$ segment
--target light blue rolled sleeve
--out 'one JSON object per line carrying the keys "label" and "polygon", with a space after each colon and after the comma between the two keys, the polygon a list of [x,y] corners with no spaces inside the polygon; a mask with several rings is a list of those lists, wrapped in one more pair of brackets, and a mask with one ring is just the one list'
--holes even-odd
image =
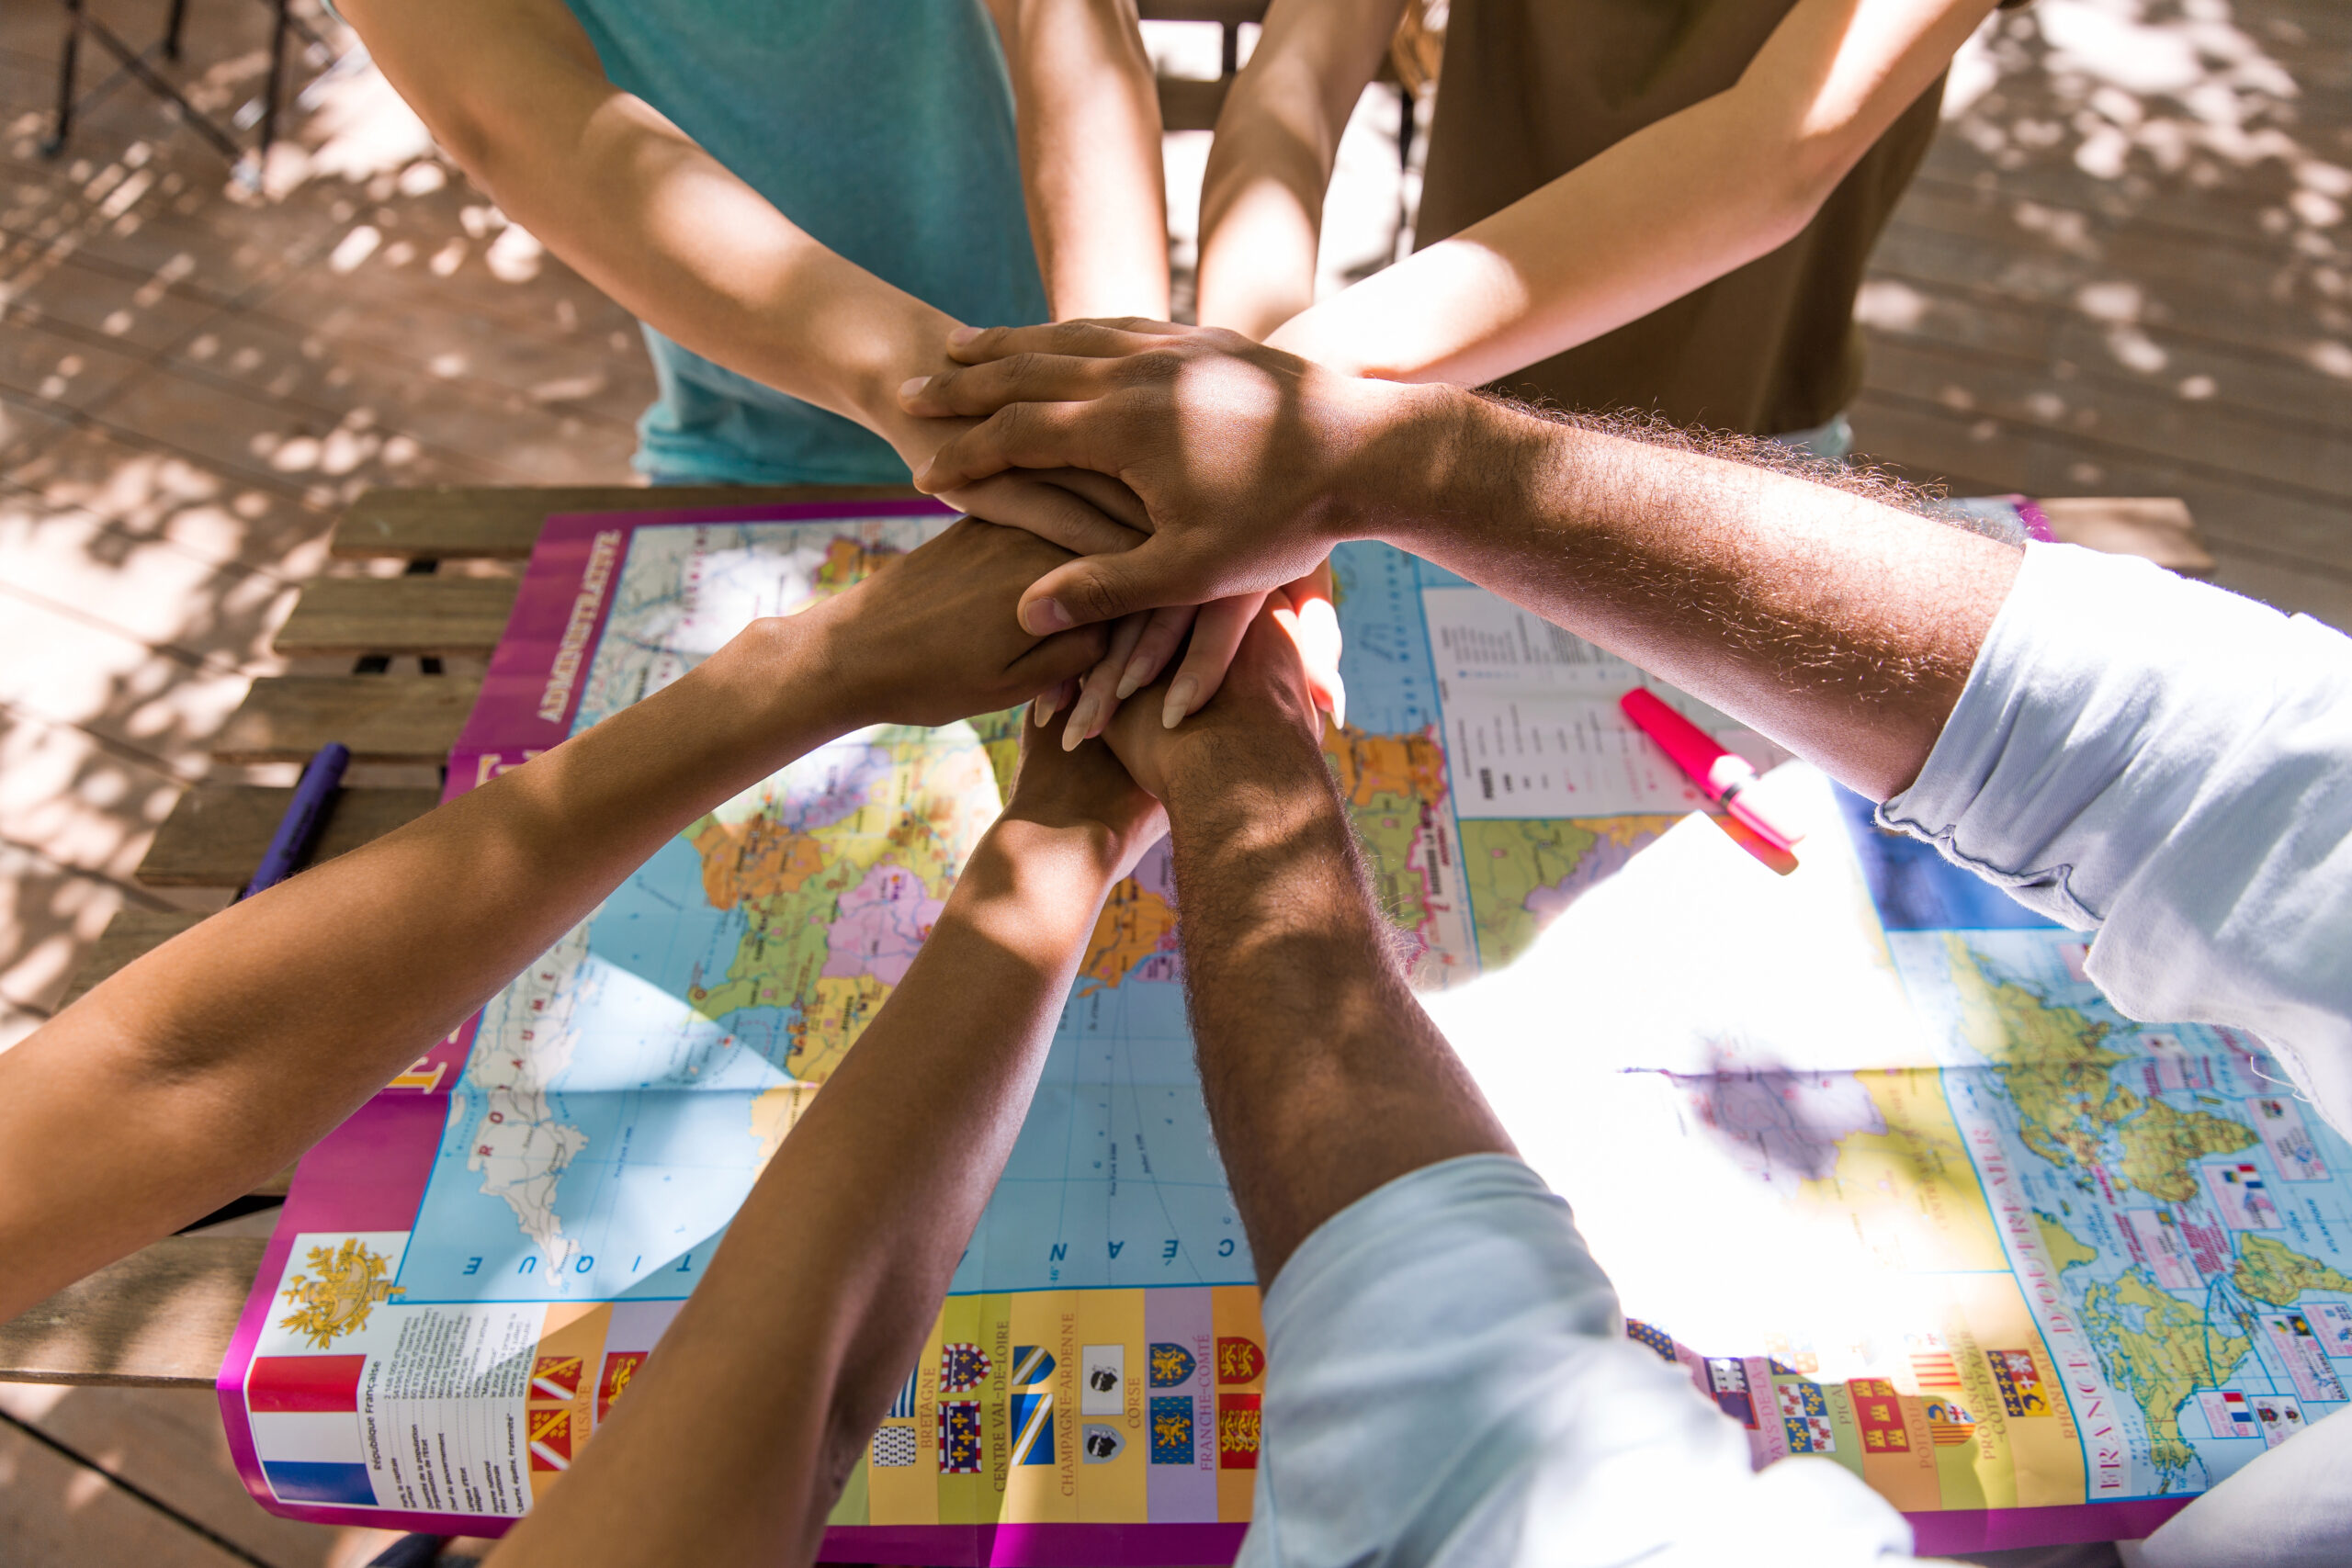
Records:
{"label": "light blue rolled sleeve", "polygon": [[1438,1163],[1389,1183],[1330,1219],[1299,1247],[1267,1293],[1268,1371],[1252,1526],[1238,1559],[1248,1568],[1539,1563],[1575,1568],[1633,1563],[1874,1564],[1909,1561],[1910,1531],[1899,1514],[1848,1472],[1823,1459],[1792,1459],[1754,1472],[1743,1433],[1698,1393],[1684,1371],[1627,1339],[1612,1287],[1578,1236],[1566,1204],[1518,1159],[1487,1155]]}
{"label": "light blue rolled sleeve", "polygon": [[2352,639],[2306,616],[2291,616],[2134,558],[2035,544],[1917,782],[1881,808],[1881,822],[1935,842],[1950,859],[2005,886],[2024,903],[2079,929],[2098,928],[2086,971],[2120,1010],[2137,1020],[2237,1025],[2258,1032],[2331,1123],[2352,1136]]}
{"label": "light blue rolled sleeve", "polygon": [[[2352,1136],[2352,639],[2306,616],[2291,616],[2137,559],[2034,544],[1917,781],[1882,807],[1880,821],[1935,842],[1949,858],[2007,886],[2022,902],[2079,929],[2097,928],[2085,970],[2127,1017],[2246,1027],[2267,1042],[2299,1089],[2340,1131]],[[2352,1407],[2256,1459],[2161,1528],[2131,1559],[2149,1568],[2316,1568],[2352,1561]]]}

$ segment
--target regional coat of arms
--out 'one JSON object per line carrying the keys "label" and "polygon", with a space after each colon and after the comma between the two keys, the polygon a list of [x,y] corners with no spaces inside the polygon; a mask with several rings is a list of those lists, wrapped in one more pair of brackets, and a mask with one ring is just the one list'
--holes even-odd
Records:
{"label": "regional coat of arms", "polygon": [[326,1349],[335,1338],[366,1327],[372,1307],[403,1292],[387,1282],[388,1260],[350,1236],[338,1247],[314,1246],[308,1250],[307,1273],[291,1276],[280,1295],[298,1309],[280,1320],[279,1327],[308,1337],[314,1348]]}

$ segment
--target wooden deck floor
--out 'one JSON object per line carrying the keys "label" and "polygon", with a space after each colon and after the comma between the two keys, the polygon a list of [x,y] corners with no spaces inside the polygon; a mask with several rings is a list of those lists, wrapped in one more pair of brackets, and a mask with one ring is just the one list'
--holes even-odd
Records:
{"label": "wooden deck floor", "polygon": [[[163,902],[128,877],[178,790],[209,771],[203,746],[255,674],[277,668],[266,646],[299,580],[322,569],[324,534],[342,498],[377,482],[621,482],[651,378],[631,323],[440,164],[379,78],[361,69],[313,85],[262,197],[233,191],[217,157],[131,90],[87,118],[62,161],[38,157],[59,13],[29,3],[0,8],[0,1046],[36,1026],[116,908]],[[2180,494],[2193,506],[2230,586],[2352,628],[2352,273],[2343,214],[2352,198],[2352,15],[2324,0],[2044,0],[1992,28],[1955,73],[1954,115],[1881,250],[1862,304],[1872,368],[1854,417],[1862,451],[1957,492]],[[208,1396],[0,1388],[0,1562],[349,1564],[380,1539],[271,1520],[242,1496]],[[253,93],[266,11],[245,0],[193,0],[189,79],[229,107]],[[1342,274],[1375,259],[1398,193],[1374,113],[1333,195]],[[125,29],[153,27],[160,6],[96,0]],[[1198,176],[1199,139],[1171,141],[1171,181]]]}
{"label": "wooden deck floor", "polygon": [[1946,479],[1956,492],[2173,494],[2187,498],[2217,558],[2223,585],[2352,628],[2352,312],[2345,212],[2352,184],[2352,13],[2322,0],[2042,0],[2029,11],[1997,20],[1955,72],[1945,130],[1878,251],[1860,309],[1872,354],[1867,386],[1853,412],[1860,448],[1914,477]]}

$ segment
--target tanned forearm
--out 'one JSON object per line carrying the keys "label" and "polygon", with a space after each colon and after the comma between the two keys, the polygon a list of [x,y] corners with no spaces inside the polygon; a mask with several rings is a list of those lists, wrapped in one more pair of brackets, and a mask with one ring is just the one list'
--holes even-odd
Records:
{"label": "tanned forearm", "polygon": [[1314,304],[1322,209],[1339,144],[1357,101],[1378,69],[1405,0],[1278,0],[1268,11],[1258,46],[1227,93],[1204,177],[1200,220],[1199,321],[1261,338]]}
{"label": "tanned forearm", "polygon": [[701,812],[854,724],[811,642],[790,622],[776,621],[772,633],[740,640],[673,685],[401,829],[218,914],[107,981],[0,1060],[0,1321],[97,1266],[209,1212],[284,1168],[578,922],[631,870]]}
{"label": "tanned forearm", "polygon": [[1170,304],[1166,214],[1159,108],[1151,63],[1143,44],[1132,0],[995,0],[1019,110],[1019,141],[1030,225],[1053,318],[1142,316],[1164,320]]}
{"label": "tanned forearm", "polygon": [[686,348],[775,389],[867,425],[909,455],[932,442],[898,411],[893,392],[900,380],[940,361],[939,341],[956,321],[825,248],[641,99],[620,90],[604,74],[590,40],[559,0],[354,0],[343,9],[390,81],[480,187],[549,248],[624,307]]}
{"label": "tanned forearm", "polygon": [[[827,1512],[922,1347],[946,1287],[1015,1141],[1079,959],[1117,865],[1109,834],[1007,815],[978,849],[905,978],[782,1145],[648,1369],[550,1499],[508,1536],[491,1560],[499,1568],[687,1560],[704,1563],[806,1563],[815,1559]],[[727,1437],[713,1440],[713,1413],[723,1411]]]}
{"label": "tanned forearm", "polygon": [[1512,1147],[1453,1054],[1411,995],[1397,963],[1394,932],[1375,908],[1354,837],[1321,754],[1303,730],[1219,725],[1215,704],[1193,720],[1204,732],[1185,746],[1167,782],[1190,1010],[1207,1110],[1262,1284],[1270,1284],[1299,1244],[1323,1222],[1387,1181],[1441,1159]]}
{"label": "tanned forearm", "polygon": [[1623,325],[1785,243],[1801,231],[1862,155],[1939,75],[1991,6],[1991,0],[1803,0],[1787,13],[1735,86],[1636,130],[1505,209],[1284,322],[1264,341],[1345,373],[1474,386],[1494,380]]}
{"label": "tanned forearm", "polygon": [[2015,548],[1872,499],[1767,468],[1536,416],[1453,390],[1417,398],[1419,413],[1390,429],[1367,517],[1374,533],[1497,592],[1756,727],[1874,798],[1886,799],[1915,779],[1958,698],[2021,559]]}

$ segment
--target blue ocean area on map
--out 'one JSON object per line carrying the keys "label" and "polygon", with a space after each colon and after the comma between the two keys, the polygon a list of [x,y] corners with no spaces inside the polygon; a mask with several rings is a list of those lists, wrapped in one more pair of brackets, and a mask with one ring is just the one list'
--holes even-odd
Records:
{"label": "blue ocean area on map", "polygon": [[698,1277],[719,1232],[757,1178],[749,1108],[752,1095],[783,1083],[789,1010],[756,1007],[707,1019],[682,1000],[697,975],[724,971],[741,935],[741,913],[713,908],[702,896],[698,858],[683,840],[673,840],[616,890],[593,920],[580,984],[592,991],[571,1057],[545,1089],[553,1119],[584,1135],[584,1146],[553,1177],[549,1206],[583,1247],[557,1268],[469,1168],[469,1134],[492,1111],[487,1093],[468,1075],[451,1089],[452,1112],[401,1275],[408,1299],[534,1300],[559,1293],[589,1299],[684,1295]]}
{"label": "blue ocean area on map", "polygon": [[[2062,1315],[2044,1314],[2054,1334],[2070,1319],[2122,1398],[2109,1408],[2129,1431],[2127,1494],[2149,1497],[2205,1489],[2248,1462],[2266,1422],[2299,1427],[2343,1406],[2343,1377],[2328,1358],[2352,1355],[2352,1215],[2345,1199],[2352,1146],[2298,1099],[2252,1037],[2199,1024],[2142,1024],[2122,1017],[2082,972],[2084,937],[2047,924],[2040,928],[1889,932],[1889,950],[1908,993],[1948,1052],[1943,1093],[1981,1170],[1996,1149],[2004,1182],[2032,1213],[2038,1253],[2004,1235],[2021,1278],[2053,1270]],[[2246,1429],[2215,1430],[2223,1391],[2249,1413]]]}
{"label": "blue ocean area on map", "polygon": [[1351,724],[1379,734],[1419,733],[1440,721],[1438,685],[1421,595],[1424,588],[1469,586],[1465,580],[1388,546],[1359,542],[1340,546],[1332,555],[1336,601],[1344,641],[1340,666]]}
{"label": "blue ocean area on map", "polygon": [[2010,897],[2004,889],[1952,863],[1932,846],[1908,835],[1878,828],[1873,803],[1842,785],[1835,785],[1838,803],[1882,923],[1889,931],[2054,928],[2055,924]]}
{"label": "blue ocean area on map", "polygon": [[[686,998],[727,976],[746,936],[746,910],[710,903],[701,854],[683,837],[656,852],[592,918],[570,991],[575,998],[569,1051],[518,1111],[468,1072],[451,1085],[451,1114],[401,1277],[406,1301],[684,1296],[691,1289],[761,1167],[752,1108],[756,1096],[792,1081],[786,1068],[802,1005],[749,1007],[706,1017]],[[956,1292],[1253,1281],[1255,1271],[1214,1149],[1193,1060],[1179,971],[1172,952],[1105,984],[1082,977],[1064,1012],[1036,1097],[1001,1182],[951,1285]],[[1351,544],[1333,559],[1353,722],[1379,732],[1419,732],[1439,722],[1437,693],[1420,591],[1462,580],[1382,545]],[[545,1155],[548,1175],[496,1185],[476,1162],[475,1136],[490,1118],[533,1115],[571,1145]],[[780,824],[811,830],[851,810],[890,769],[884,751],[853,758],[853,742],[826,784],[795,795]],[[662,658],[661,638],[616,627],[599,657]],[[676,615],[682,595],[629,583],[633,615]],[[750,536],[718,540],[731,551],[757,547]],[[632,548],[631,561],[660,560],[662,553]]]}

